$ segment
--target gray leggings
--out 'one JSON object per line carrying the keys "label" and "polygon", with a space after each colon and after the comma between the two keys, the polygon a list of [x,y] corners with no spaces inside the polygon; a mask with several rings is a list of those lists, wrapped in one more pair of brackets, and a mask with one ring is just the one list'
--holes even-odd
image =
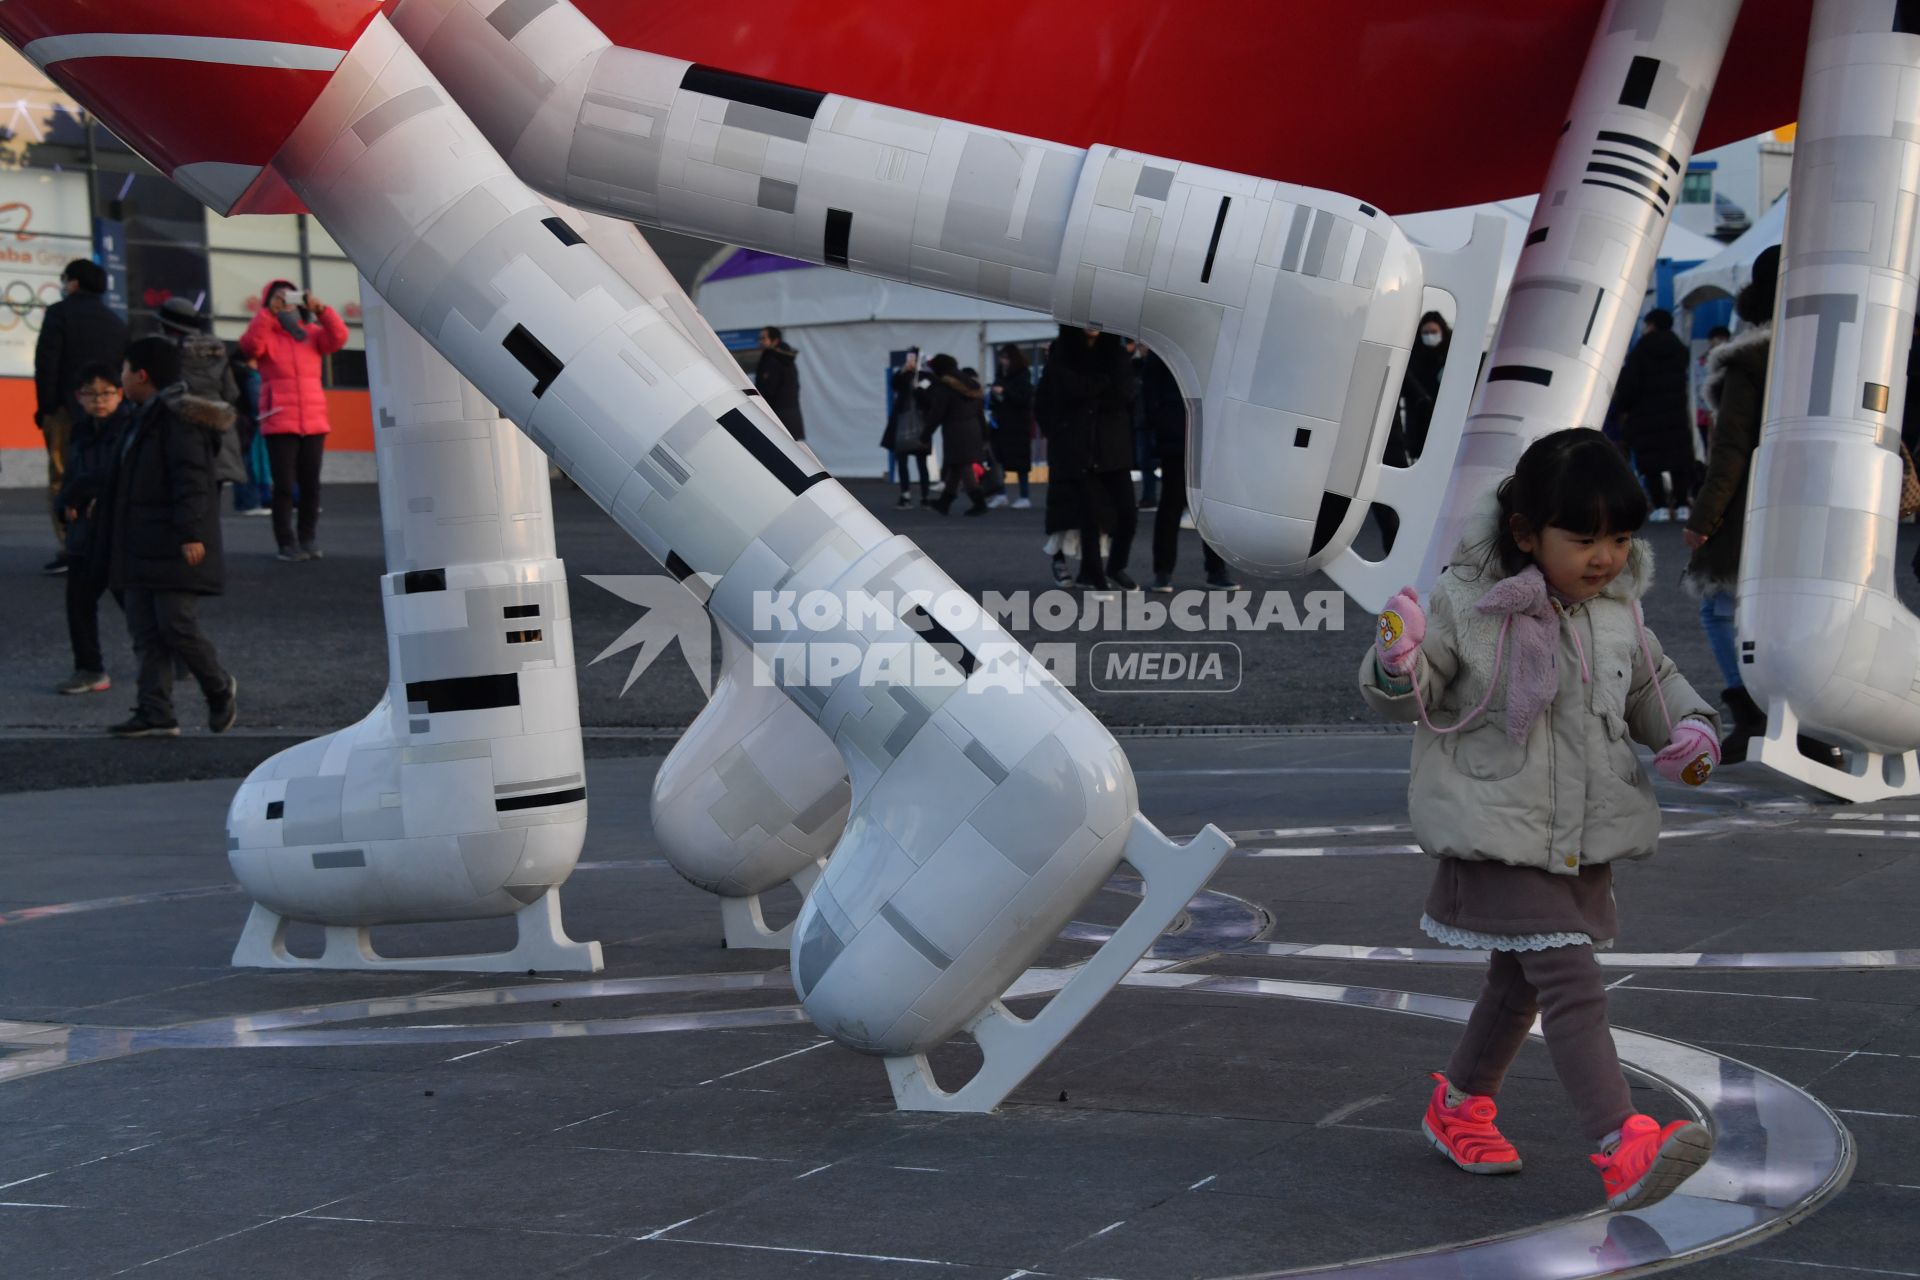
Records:
{"label": "gray leggings", "polygon": [[1537,1014],[1541,1015],[1547,1047],[1558,1077],[1571,1098],[1589,1137],[1596,1141],[1615,1132],[1634,1111],[1630,1093],[1620,1068],[1607,1019],[1607,999],[1601,971],[1591,946],[1581,945],[1529,952],[1494,951],[1490,957],[1486,982],[1448,1067],[1447,1078],[1457,1089],[1469,1094],[1494,1096],[1525,1040]]}

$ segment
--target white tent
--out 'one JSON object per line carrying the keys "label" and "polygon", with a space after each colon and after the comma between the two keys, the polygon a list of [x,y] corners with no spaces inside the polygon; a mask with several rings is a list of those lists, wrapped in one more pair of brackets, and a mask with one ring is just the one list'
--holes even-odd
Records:
{"label": "white tent", "polygon": [[722,334],[755,332],[766,324],[781,327],[784,340],[797,350],[806,442],[837,477],[856,478],[884,475],[888,459],[878,444],[885,424],[891,354],[916,345],[928,356],[944,351],[992,381],[992,348],[999,343],[1052,339],[1058,324],[1041,313],[741,250],[722,259],[694,289],[695,302],[710,325]]}
{"label": "white tent", "polygon": [[[1505,219],[1507,223],[1491,325],[1497,327],[1499,313],[1524,246],[1525,236],[1537,203],[1537,196],[1523,197],[1473,206],[1394,216],[1394,221],[1414,242],[1438,248],[1454,249],[1467,242],[1475,216],[1485,212]],[[1670,262],[1701,262],[1712,258],[1724,248],[1720,243],[1671,223],[1656,257]],[[1652,308],[1652,280],[1641,311]],[[1483,345],[1491,346],[1494,330],[1490,326]],[[1446,315],[1454,314],[1450,305],[1440,308]]]}
{"label": "white tent", "polygon": [[1783,195],[1757,222],[1715,256],[1676,277],[1675,296],[1680,306],[1694,306],[1717,297],[1733,297],[1750,281],[1753,262],[1765,248],[1782,244],[1789,196]]}

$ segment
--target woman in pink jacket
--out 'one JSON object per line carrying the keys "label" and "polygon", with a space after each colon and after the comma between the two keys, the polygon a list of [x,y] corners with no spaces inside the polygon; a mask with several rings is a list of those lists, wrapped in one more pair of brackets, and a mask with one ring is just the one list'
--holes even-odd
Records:
{"label": "woman in pink jacket", "polygon": [[[265,438],[272,469],[272,519],[280,561],[301,561],[320,558],[316,540],[320,495],[320,474],[326,436],[330,429],[321,378],[323,358],[345,347],[349,330],[337,312],[287,280],[274,280],[265,287],[262,305],[238,343],[242,354],[256,361],[260,375],[259,430]],[[292,515],[295,485],[300,493],[297,540]]]}

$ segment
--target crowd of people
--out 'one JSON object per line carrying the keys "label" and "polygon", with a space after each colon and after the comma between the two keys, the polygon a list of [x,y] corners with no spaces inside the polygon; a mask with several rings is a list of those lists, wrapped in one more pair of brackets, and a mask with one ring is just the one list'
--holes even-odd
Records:
{"label": "crowd of people", "polygon": [[80,258],[63,269],[63,298],[47,309],[35,354],[36,417],[47,451],[50,514],[57,550],[43,571],[64,577],[73,672],[56,689],[67,696],[105,692],[113,688],[100,640],[100,600],[110,595],[122,611],[138,664],[136,706],[109,731],[119,737],[177,736],[180,731],[172,695],[176,673],[191,674],[207,701],[209,729],[222,733],[236,721],[238,684],[199,625],[198,601],[225,589],[221,487],[231,485],[238,514],[271,516],[278,560],[293,563],[317,559],[322,459],[328,428],[321,359],[346,345],[348,330],[338,312],[285,279],[268,283],[257,312],[234,350],[210,332],[210,320],[186,299],[167,299],[157,312],[158,333],[138,338],[106,300],[107,276],[99,264]]}
{"label": "crowd of people", "polygon": [[[1036,440],[1044,441],[1048,479],[1045,498],[1045,547],[1056,583],[1101,592],[1142,589],[1128,569],[1141,510],[1154,510],[1151,592],[1171,592],[1180,531],[1186,522],[1186,404],[1177,382],[1163,361],[1142,342],[1128,342],[1095,328],[1061,327],[1037,379],[1022,348],[1008,343],[995,352],[996,372],[991,384],[946,352],[926,356],[914,347],[892,374],[890,408],[880,444],[891,456],[900,510],[920,506],[946,516],[963,494],[969,502],[962,515],[978,517],[998,508],[1031,509]],[[1202,543],[1207,584],[1212,589],[1234,590],[1224,559]],[[937,434],[941,456],[938,498],[929,465]]]}

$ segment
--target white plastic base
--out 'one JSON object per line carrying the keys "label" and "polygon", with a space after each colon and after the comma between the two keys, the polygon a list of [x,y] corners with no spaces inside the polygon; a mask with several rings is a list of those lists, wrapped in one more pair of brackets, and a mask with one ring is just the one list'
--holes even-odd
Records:
{"label": "white plastic base", "polygon": [[1893,756],[1871,751],[1848,751],[1848,768],[1840,770],[1808,758],[1798,750],[1797,740],[1802,731],[1797,716],[1788,704],[1776,701],[1767,707],[1768,733],[1764,739],[1755,738],[1749,748],[1749,756],[1782,774],[1851,803],[1866,803],[1920,794],[1920,753],[1913,750]]}
{"label": "white plastic base", "polygon": [[368,927],[325,926],[325,947],[320,957],[296,957],[285,948],[288,919],[255,902],[231,961],[234,967],[298,969],[342,969],[388,971],[421,970],[482,972],[549,971],[598,972],[604,967],[600,942],[576,942],[566,935],[556,887],[514,914],[519,938],[511,951],[419,957],[385,957],[373,948]]}
{"label": "white plastic base", "polygon": [[997,1000],[966,1026],[984,1056],[983,1065],[966,1084],[951,1092],[938,1087],[924,1053],[884,1059],[897,1104],[901,1110],[986,1113],[995,1109],[1076,1027],[1128,972],[1210,878],[1234,846],[1225,834],[1211,824],[1185,846],[1174,844],[1142,816],[1136,815],[1125,849],[1124,860],[1139,872],[1144,882],[1142,902],[1034,1017],[1021,1019]]}
{"label": "white plastic base", "polygon": [[[791,924],[775,929],[769,927],[764,918],[759,894],[738,898],[720,898],[724,947],[731,950],[747,949],[786,950],[790,946]],[[800,892],[804,902],[821,875],[824,864],[817,862],[796,873],[790,881]]]}

